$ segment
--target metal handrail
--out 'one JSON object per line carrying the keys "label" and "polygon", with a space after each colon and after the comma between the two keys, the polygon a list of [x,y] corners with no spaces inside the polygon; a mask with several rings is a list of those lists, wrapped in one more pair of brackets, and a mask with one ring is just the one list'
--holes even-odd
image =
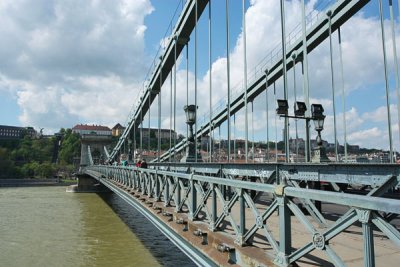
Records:
{"label": "metal handrail", "polygon": [[[217,173],[217,177],[155,169],[145,169],[134,167],[108,166],[93,166],[85,169],[86,173],[106,183],[113,182],[123,185],[127,188],[139,191],[143,195],[165,203],[163,205],[175,207],[176,211],[188,214],[188,219],[193,220],[197,218],[200,211],[204,211],[202,222],[206,224],[214,232],[225,222],[230,224],[234,232],[234,242],[242,246],[254,238],[257,231],[264,231],[266,241],[270,244],[274,255],[275,264],[286,266],[295,262],[314,250],[320,250],[325,252],[330,261],[339,266],[345,264],[330,245],[328,241],[342,233],[351,226],[357,227],[356,222],[361,223],[364,242],[364,262],[373,264],[375,259],[374,249],[373,226],[375,226],[395,244],[400,246],[400,233],[383,214],[400,214],[400,200],[379,197],[394,184],[399,182],[397,176],[390,177],[377,188],[373,190],[366,196],[300,188],[292,185],[290,177],[296,174],[276,168],[275,184],[265,184],[239,180],[228,176],[224,179]],[[316,215],[323,216],[315,207],[312,201],[319,201],[348,206],[349,210],[334,222],[328,224],[323,229],[315,228],[310,219],[293,200],[299,199],[310,204]],[[292,241],[290,233],[292,228],[290,212],[296,217],[309,233],[311,241],[292,252],[291,245]],[[261,210],[250,195],[250,191],[265,193],[273,197],[271,204],[263,204]],[[279,216],[280,227],[285,231],[279,231],[279,237],[274,236],[268,229],[268,224],[273,213]],[[240,209],[238,224],[231,210],[238,205]],[[251,216],[255,219],[253,225],[245,225],[245,216]],[[227,186],[233,190],[227,199],[222,189]],[[251,212],[246,212],[246,205]],[[221,207],[218,211],[217,204]]]}

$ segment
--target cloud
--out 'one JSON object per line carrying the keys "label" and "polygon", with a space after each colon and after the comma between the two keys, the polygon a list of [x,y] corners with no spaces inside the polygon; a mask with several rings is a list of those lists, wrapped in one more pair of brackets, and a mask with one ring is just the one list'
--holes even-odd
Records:
{"label": "cloud", "polygon": [[[362,11],[349,20],[341,29],[344,73],[343,84],[340,69],[338,37],[335,31],[332,36],[333,44],[335,100],[336,107],[337,137],[342,144],[343,136],[343,112],[341,104],[342,92],[342,86],[344,86],[347,101],[356,93],[362,92],[372,87],[384,91],[383,61],[380,22],[378,17],[368,16]],[[269,62],[269,53],[273,51],[278,52],[278,57],[282,56],[279,51],[281,38],[279,6],[269,1],[260,1],[254,0],[246,12],[248,78],[252,79],[253,73],[262,73]],[[356,105],[347,103],[346,116],[348,140],[367,147],[387,148],[388,136],[385,123],[386,113],[383,106],[372,112],[361,113],[357,110],[364,110],[368,102],[366,94],[365,99],[359,98]],[[324,107],[326,116],[323,137],[333,143],[334,137],[333,110],[329,42],[326,40],[309,55],[310,103],[321,103]],[[239,88],[243,86],[243,44],[242,33],[240,33],[230,55],[231,63],[231,85],[239,84]],[[213,63],[213,85],[224,89],[214,93],[226,100],[226,58],[220,58]],[[261,94],[255,101],[255,130],[257,134],[256,139],[261,140],[265,139],[266,116],[264,94]],[[301,20],[300,14],[301,1],[286,1],[286,28],[288,34]],[[270,92],[269,110],[270,136],[275,134],[275,105],[273,98],[272,88],[269,88]],[[297,101],[304,99],[300,63],[296,68]],[[288,71],[288,82],[289,102],[293,103],[294,99],[293,86],[293,69]],[[240,111],[237,117],[236,126],[239,131],[239,135],[244,136],[244,112]],[[281,78],[276,84],[277,98],[283,98],[283,83]],[[317,1],[310,1],[307,5],[307,11],[317,13]],[[393,68],[392,63],[393,54],[392,49],[387,48],[389,68]],[[277,119],[278,137],[281,138],[282,121]],[[304,138],[304,126],[298,126],[299,135]],[[291,120],[290,133],[293,137],[295,123]],[[203,84],[207,83],[208,75],[200,79]],[[384,105],[384,98],[382,97],[375,103]],[[395,113],[396,107],[391,105],[392,117]],[[385,28],[390,29],[389,21],[385,20]],[[387,44],[391,44],[391,40],[387,33]],[[381,134],[380,142],[374,141]],[[396,37],[396,42],[400,44],[400,38]],[[205,89],[202,93],[208,99]],[[398,28],[395,36],[400,36]],[[251,115],[249,115],[249,126],[250,124]],[[303,125],[304,121],[297,124]],[[392,124],[396,121],[392,118]]]}
{"label": "cloud", "polygon": [[[0,91],[14,92],[22,111],[20,119],[23,124],[54,129],[61,127],[69,127],[78,122],[94,122],[110,125],[124,121],[142,87],[142,81],[153,56],[147,57],[144,52],[145,17],[154,10],[149,0],[84,1],[4,0],[0,2],[0,34],[2,38],[0,45]],[[362,145],[386,147],[387,134],[385,101],[384,97],[377,98],[372,111],[365,111],[368,104],[367,93],[384,91],[384,78],[380,22],[378,17],[360,11],[342,26],[342,42],[344,75],[343,79],[346,99],[346,115],[348,140]],[[281,57],[279,50],[281,38],[279,5],[272,1],[252,0],[246,12],[247,78],[251,80],[264,71],[274,53]],[[327,39],[309,54],[310,103],[321,103],[325,108],[326,119],[323,137],[333,143],[333,110],[329,44]],[[227,87],[227,58],[220,55],[212,63],[212,70],[201,71],[204,75],[197,77],[198,109],[199,121],[208,120],[209,102],[209,77],[212,77],[212,100],[216,113],[226,105]],[[194,103],[195,76],[193,72],[186,73],[185,49],[178,60],[179,65],[176,76],[177,97],[176,102],[178,132],[186,132],[185,117],[183,107],[186,103],[187,83],[189,90],[189,104]],[[242,39],[243,33],[239,32],[230,51],[230,83],[233,95],[243,87],[244,70],[243,57],[244,44]],[[342,88],[337,31],[332,34],[338,139],[343,140],[343,111],[341,106]],[[254,102],[255,139],[265,139],[266,123],[265,99],[262,93]],[[287,34],[301,22],[301,1],[285,1]],[[288,70],[288,88],[290,103],[294,101],[294,83],[298,100],[303,100],[301,67],[298,63],[294,80],[292,70]],[[168,128],[170,124],[170,80],[169,76],[162,89],[162,126]],[[273,90],[269,88],[269,131],[272,136],[277,132],[280,139],[283,122],[278,119],[275,127],[275,104]],[[244,136],[244,111],[240,110],[236,117],[237,136]],[[307,3],[307,13],[317,14],[321,10],[320,1],[312,0]],[[393,68],[393,52],[391,46],[390,34],[386,34],[389,69]],[[276,98],[283,98],[283,82],[280,78],[276,83]],[[157,125],[157,101],[151,107],[152,127]],[[394,134],[398,133],[396,107],[391,105]],[[299,135],[304,136],[303,122],[299,122]],[[396,28],[396,42],[400,43],[400,29]],[[218,38],[213,43],[224,42],[224,33]],[[382,142],[374,142],[380,133]],[[213,28],[214,34],[224,30]],[[390,29],[387,19],[385,23],[386,30]],[[200,49],[200,53],[208,53],[207,49]],[[294,130],[291,122],[291,136]]]}
{"label": "cloud", "polygon": [[22,112],[20,118],[21,124],[47,128],[47,131],[56,130],[62,127],[71,127],[77,123],[95,122],[113,126],[116,122],[124,120],[141,86],[148,60],[144,52],[144,36],[146,29],[144,18],[154,10],[149,0],[127,1],[129,0],[107,1],[90,0],[90,1],[4,0],[0,6],[0,15],[2,19],[0,34],[3,40],[0,44],[0,89],[14,92]]}
{"label": "cloud", "polygon": [[350,134],[349,133],[348,140],[349,142],[353,142],[355,144],[362,144],[367,141],[369,141],[372,139],[382,138],[383,136],[383,132],[379,129],[376,127],[368,129],[365,130],[355,131]]}

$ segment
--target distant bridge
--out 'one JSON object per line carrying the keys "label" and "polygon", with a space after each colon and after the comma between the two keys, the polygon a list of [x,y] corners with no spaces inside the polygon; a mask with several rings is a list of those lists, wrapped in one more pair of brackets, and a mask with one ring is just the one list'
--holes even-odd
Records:
{"label": "distant bridge", "polygon": [[[282,44],[264,58],[253,73],[249,74],[246,68],[246,46],[244,50],[244,82],[237,88],[230,87],[229,51],[229,18],[226,22],[227,42],[227,95],[215,107],[211,103],[212,90],[210,86],[210,109],[205,117],[195,119],[194,138],[187,137],[181,142],[171,138],[169,150],[162,154],[160,138],[158,142],[157,158],[146,169],[133,166],[117,166],[120,154],[129,154],[131,159],[144,149],[142,136],[137,140],[138,133],[144,126],[144,116],[150,113],[153,102],[158,101],[158,129],[161,130],[161,93],[168,76],[175,77],[177,59],[189,44],[194,42],[195,62],[197,67],[197,28],[200,17],[207,13],[211,22],[212,16],[209,0],[187,0],[163,50],[158,54],[139,98],[128,118],[127,127],[116,146],[108,156],[107,165],[94,165],[90,149],[81,153],[85,163],[81,171],[82,179],[92,179],[103,184],[141,212],[146,217],[198,265],[282,266],[297,265],[335,266],[358,265],[370,266],[381,265],[391,266],[398,265],[400,248],[400,234],[399,165],[394,163],[396,153],[393,147],[390,105],[388,67],[384,29],[384,11],[390,10],[391,32],[395,50],[395,34],[392,1],[377,1],[381,22],[388,123],[389,164],[347,164],[339,161],[335,105],[333,109],[335,150],[336,162],[327,161],[320,143],[313,152],[310,143],[310,121],[324,120],[326,116],[316,110],[310,111],[308,55],[325,40],[329,40],[332,63],[332,32],[338,32],[341,58],[340,28],[371,1],[364,0],[319,1],[319,8],[306,16],[303,0],[301,6],[303,15],[299,26],[287,35],[285,25],[285,1],[280,0]],[[248,106],[256,99],[266,96],[267,114],[268,119],[268,94],[278,81],[283,83],[283,103],[288,102],[288,71],[295,71],[296,64],[302,64],[303,102],[309,109],[302,114],[288,115],[287,106],[279,106],[277,112],[284,118],[283,133],[285,163],[249,163],[249,147]],[[305,134],[304,163],[290,162],[290,154],[297,153],[289,148],[290,118],[306,120]],[[236,150],[231,128],[236,113],[245,110],[245,164],[234,163]],[[182,155],[188,147],[197,148],[199,138],[209,134],[208,163],[180,163],[176,161],[178,155]],[[215,131],[221,131],[222,124],[226,124],[227,137],[226,162],[215,162],[215,148],[212,138]],[[176,132],[176,82],[172,93],[172,77],[170,111],[171,131]],[[197,81],[195,81],[194,98],[197,107]],[[243,36],[246,36],[246,24],[243,16]],[[347,142],[344,141],[344,153],[347,160]],[[330,69],[331,73],[343,71],[343,64],[339,70]],[[396,78],[398,82],[396,52],[395,53]],[[334,78],[328,82],[334,91]],[[230,3],[226,1],[226,13]],[[316,129],[320,135],[322,127]]]}

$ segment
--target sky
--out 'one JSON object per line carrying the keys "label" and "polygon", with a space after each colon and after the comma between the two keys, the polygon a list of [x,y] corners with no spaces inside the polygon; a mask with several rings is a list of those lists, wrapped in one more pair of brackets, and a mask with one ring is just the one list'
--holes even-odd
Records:
{"label": "sky", "polygon": [[[112,127],[118,122],[124,124],[142,89],[146,77],[171,33],[170,25],[175,23],[185,1],[175,0],[68,0],[1,0],[0,5],[0,125],[32,126],[49,134],[56,132],[61,128],[70,128],[77,124],[100,124]],[[373,0],[342,27],[343,79],[339,66],[339,51],[337,31],[332,34],[335,95],[335,103],[332,99],[330,48],[328,39],[309,54],[310,90],[311,103],[322,103],[327,116],[322,136],[330,142],[334,141],[333,102],[336,106],[337,138],[340,145],[344,142],[343,109],[346,116],[347,142],[365,147],[389,149],[382,44],[378,2]],[[230,37],[228,53],[226,48],[225,15],[225,1],[212,0],[212,27],[211,72],[213,93],[212,98],[213,105],[225,102],[227,93],[227,54],[229,53],[231,73],[230,82],[233,95],[237,84],[242,84],[244,76],[242,10],[242,1],[231,0],[229,7]],[[189,102],[194,102],[194,86],[197,79],[199,114],[199,120],[208,112],[209,96],[208,7],[197,25],[198,37],[197,74],[194,63],[194,33],[189,44],[189,65],[187,74],[185,52],[178,60],[176,77],[177,111],[176,130],[182,134],[186,131],[182,106],[186,104],[186,77],[189,77]],[[245,3],[248,78],[252,79],[255,71],[263,71],[258,64],[266,61],[270,52],[280,46],[281,34],[279,1],[250,0]],[[249,110],[250,139],[266,141],[281,140],[283,120],[275,116],[275,98],[283,98],[283,82],[281,78],[276,84],[276,97],[272,88],[255,99],[253,113]],[[394,149],[400,148],[393,46],[387,1],[383,1],[391,123]],[[304,100],[301,67],[298,63],[294,71],[288,71],[289,103],[294,103],[294,86],[297,100]],[[301,21],[300,0],[285,1],[286,13],[286,31],[288,35]],[[169,128],[172,123],[170,119],[170,102],[171,78],[168,77],[162,89],[162,127]],[[244,110],[236,114],[232,130],[234,138],[244,138]],[[336,1],[320,0],[309,0],[307,4],[307,13],[321,11],[324,16],[325,5]],[[155,102],[152,106],[150,114],[150,127],[157,127],[157,107]],[[304,138],[304,120],[297,122],[297,136]],[[296,137],[296,122],[290,120],[290,137]],[[395,0],[394,12],[397,25],[399,21],[399,9]],[[226,139],[226,122],[221,127],[221,137]],[[398,24],[395,33],[397,47],[400,42]],[[342,106],[343,90],[345,98],[345,110]],[[148,126],[147,114],[144,121],[144,127]],[[213,135],[218,138],[219,134],[217,129]],[[312,139],[317,133],[312,130]],[[268,97],[268,111],[266,103]]]}

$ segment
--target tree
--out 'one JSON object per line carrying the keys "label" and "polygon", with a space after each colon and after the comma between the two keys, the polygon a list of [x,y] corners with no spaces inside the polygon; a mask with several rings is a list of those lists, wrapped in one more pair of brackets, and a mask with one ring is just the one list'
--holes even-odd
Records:
{"label": "tree", "polygon": [[10,159],[8,149],[0,147],[0,170],[1,170],[0,174],[0,178],[11,178],[16,176],[16,169],[13,161]]}
{"label": "tree", "polygon": [[71,129],[63,130],[64,134],[64,135],[61,142],[61,146],[59,154],[60,163],[61,162],[65,164],[71,164],[73,163],[73,159],[74,157],[78,157],[80,154],[80,139],[79,134],[75,133],[73,133]]}
{"label": "tree", "polygon": [[54,176],[56,172],[56,168],[49,162],[45,162],[41,164],[37,166],[36,165],[35,173],[35,177],[44,178],[52,177]]}

